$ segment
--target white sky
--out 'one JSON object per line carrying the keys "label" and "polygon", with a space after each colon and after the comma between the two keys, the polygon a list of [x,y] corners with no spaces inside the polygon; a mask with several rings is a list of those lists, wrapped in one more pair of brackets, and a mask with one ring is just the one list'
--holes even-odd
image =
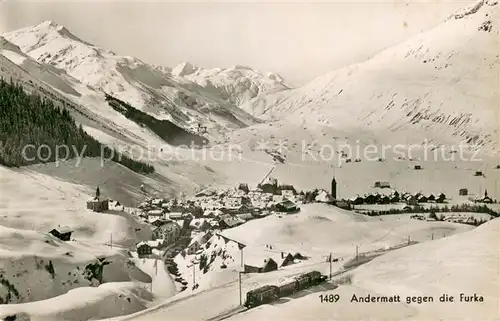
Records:
{"label": "white sky", "polygon": [[192,2],[72,1],[43,1],[0,0],[0,33],[50,20],[64,25],[75,35],[96,45],[112,50],[121,55],[135,56],[147,62],[172,67],[183,61],[188,61],[203,67],[229,67],[235,65],[246,65],[258,70],[278,72],[293,84],[298,84],[346,64],[359,61],[414,34],[435,26],[460,7],[466,6],[473,1],[438,0],[425,2],[419,1],[374,1],[352,2],[345,1],[308,3],[304,2],[278,2],[272,3],[264,1],[242,2]]}

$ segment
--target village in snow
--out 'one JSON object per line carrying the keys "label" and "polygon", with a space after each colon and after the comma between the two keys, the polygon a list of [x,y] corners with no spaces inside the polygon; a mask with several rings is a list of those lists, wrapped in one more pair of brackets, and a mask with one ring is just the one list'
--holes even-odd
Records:
{"label": "village in snow", "polygon": [[0,321],[270,321],[500,320],[500,209],[499,18],[500,6],[498,0],[362,2],[216,2],[38,1],[0,1]]}

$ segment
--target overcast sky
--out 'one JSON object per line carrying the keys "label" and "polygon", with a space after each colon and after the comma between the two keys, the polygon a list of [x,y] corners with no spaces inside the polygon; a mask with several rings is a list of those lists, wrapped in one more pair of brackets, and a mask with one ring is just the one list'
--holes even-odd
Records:
{"label": "overcast sky", "polygon": [[412,35],[437,25],[454,11],[473,1],[436,0],[425,2],[408,1],[320,2],[313,3],[299,2],[278,2],[272,3],[263,1],[243,2],[186,2],[76,1],[34,1],[0,0],[0,31],[4,32],[50,20],[64,25],[75,35],[98,46],[104,47],[122,55],[135,56],[147,62],[172,67],[183,61],[188,61],[203,67],[229,67],[235,65],[246,65],[259,70],[277,72],[294,84],[303,82],[346,64],[359,61],[390,45],[395,44]]}

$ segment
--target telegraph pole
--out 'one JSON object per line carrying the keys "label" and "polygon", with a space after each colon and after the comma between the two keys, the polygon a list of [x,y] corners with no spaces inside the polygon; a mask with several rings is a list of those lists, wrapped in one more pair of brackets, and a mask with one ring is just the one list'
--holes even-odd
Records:
{"label": "telegraph pole", "polygon": [[193,261],[193,291],[195,288],[196,283],[195,272],[195,266],[196,266]]}
{"label": "telegraph pole", "polygon": [[110,246],[112,249],[112,232],[110,235]]}
{"label": "telegraph pole", "polygon": [[408,236],[408,247],[410,244],[410,236]]}
{"label": "telegraph pole", "polygon": [[332,275],[332,253],[330,253],[329,260],[329,278],[331,281]]}
{"label": "telegraph pole", "polygon": [[432,232],[431,236],[431,240],[434,240],[434,234]]}
{"label": "telegraph pole", "polygon": [[242,293],[241,276],[242,272],[240,271],[238,272],[239,278],[239,305],[242,306]]}
{"label": "telegraph pole", "polygon": [[358,245],[356,245],[356,263],[358,263]]}

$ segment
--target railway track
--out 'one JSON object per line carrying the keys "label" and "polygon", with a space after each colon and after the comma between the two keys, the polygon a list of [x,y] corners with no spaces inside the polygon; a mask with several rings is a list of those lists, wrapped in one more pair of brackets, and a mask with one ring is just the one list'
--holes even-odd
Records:
{"label": "railway track", "polygon": [[[336,282],[335,278],[344,274],[364,264],[381,255],[405,246],[397,246],[378,252],[370,253],[362,260],[356,261],[356,259],[353,259],[345,264],[343,269],[336,272],[331,275],[332,280],[328,280],[323,283],[330,283],[338,287],[340,283]],[[227,319],[233,316],[246,311],[251,310],[251,308],[247,308],[243,306],[238,306],[225,311],[211,318],[204,320],[205,321],[219,321]],[[303,292],[309,290],[310,288],[302,290],[298,292]],[[322,283],[316,286],[318,287],[322,287]]]}
{"label": "railway track", "polygon": [[204,320],[205,321],[220,321],[231,317],[242,312],[249,310],[248,308],[241,306],[237,306],[239,307],[232,308],[226,311],[225,311],[218,315],[214,317]]}

